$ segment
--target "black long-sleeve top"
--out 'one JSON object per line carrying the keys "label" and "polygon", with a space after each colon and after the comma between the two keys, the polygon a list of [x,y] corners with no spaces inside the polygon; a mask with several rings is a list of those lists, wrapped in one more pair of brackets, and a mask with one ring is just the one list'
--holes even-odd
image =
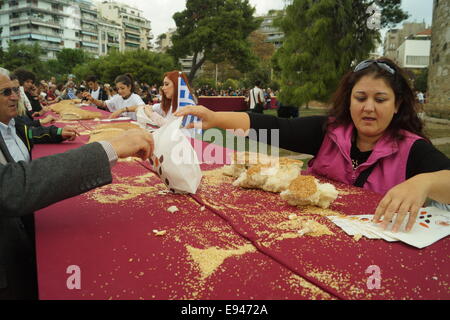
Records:
{"label": "black long-sleeve top", "polygon": [[[280,118],[273,116],[249,113],[250,119],[250,127],[257,130],[262,129],[279,129],[279,147],[296,152],[309,154],[316,156],[320,149],[326,133],[324,129],[327,121],[327,116],[316,116],[297,118],[292,119]],[[450,169],[450,159],[431,144],[425,140],[421,139],[415,142],[412,146],[408,158],[406,172],[406,178],[408,179],[418,174],[437,171],[441,170]],[[365,162],[369,157],[372,151],[364,152],[359,151],[355,144],[352,144],[351,157],[353,162],[359,165]],[[270,141],[270,134],[268,134],[269,139]]]}

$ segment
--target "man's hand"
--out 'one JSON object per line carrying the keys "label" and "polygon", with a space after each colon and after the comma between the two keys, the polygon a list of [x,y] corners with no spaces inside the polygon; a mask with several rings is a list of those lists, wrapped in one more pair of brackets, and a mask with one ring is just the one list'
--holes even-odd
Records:
{"label": "man's hand", "polygon": [[86,99],[91,103],[92,103],[94,99],[93,98],[89,92],[83,92],[82,95],[82,97]]}
{"label": "man's hand", "polygon": [[131,129],[133,130],[128,130],[119,136],[107,141],[111,143],[119,158],[135,157],[139,157],[143,160],[147,160],[153,153],[154,147],[154,142],[153,138],[151,134],[142,129]]}
{"label": "man's hand", "polygon": [[63,128],[62,132],[62,136],[63,140],[71,141],[75,140],[76,136],[78,136],[80,135],[74,127],[70,126],[67,126]]}
{"label": "man's hand", "polygon": [[39,120],[41,124],[42,125],[54,122],[56,120],[57,120],[54,116],[50,115],[47,116],[43,119],[41,119]]}

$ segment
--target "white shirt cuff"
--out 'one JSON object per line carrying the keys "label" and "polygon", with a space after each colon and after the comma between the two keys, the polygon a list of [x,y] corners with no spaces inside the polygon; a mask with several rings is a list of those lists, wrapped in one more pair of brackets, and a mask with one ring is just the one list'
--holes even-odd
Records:
{"label": "white shirt cuff", "polygon": [[118,156],[116,152],[110,143],[106,141],[99,141],[99,142],[102,146],[107,154],[110,165],[110,167],[112,167],[117,163],[118,157]]}

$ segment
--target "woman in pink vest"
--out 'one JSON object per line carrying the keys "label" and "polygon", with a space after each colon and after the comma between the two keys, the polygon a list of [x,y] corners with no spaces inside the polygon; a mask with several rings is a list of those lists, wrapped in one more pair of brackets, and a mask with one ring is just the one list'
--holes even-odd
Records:
{"label": "woman in pink vest", "polygon": [[226,129],[275,129],[279,130],[279,147],[297,152],[311,154],[315,156],[309,163],[309,173],[368,189],[384,195],[375,212],[374,220],[378,222],[383,218],[383,226],[387,227],[388,223],[396,215],[393,231],[397,231],[405,217],[410,216],[405,230],[411,230],[419,210],[428,197],[444,204],[450,203],[450,160],[432,145],[423,132],[423,124],[416,114],[414,94],[402,70],[392,61],[386,58],[375,60],[366,60],[360,63],[343,77],[332,99],[329,115],[289,119],[251,113],[215,112],[201,106],[187,107],[174,114],[180,116],[190,114],[201,117],[203,130],[214,127]]}

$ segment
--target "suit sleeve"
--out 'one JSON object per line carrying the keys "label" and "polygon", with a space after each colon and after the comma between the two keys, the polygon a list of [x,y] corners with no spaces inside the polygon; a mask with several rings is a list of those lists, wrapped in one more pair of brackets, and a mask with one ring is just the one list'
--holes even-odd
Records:
{"label": "suit sleeve", "polygon": [[41,126],[37,127],[32,127],[28,129],[31,130],[33,143],[37,144],[52,143],[59,143],[63,141],[62,135],[59,133],[59,129],[55,126],[43,127],[45,126]]}
{"label": "suit sleeve", "polygon": [[111,183],[112,179],[110,166],[107,155],[100,143],[92,143],[71,151],[34,160],[30,162],[9,163],[5,165],[0,164],[0,216],[20,216],[28,214],[57,202],[83,193],[95,188]]}

